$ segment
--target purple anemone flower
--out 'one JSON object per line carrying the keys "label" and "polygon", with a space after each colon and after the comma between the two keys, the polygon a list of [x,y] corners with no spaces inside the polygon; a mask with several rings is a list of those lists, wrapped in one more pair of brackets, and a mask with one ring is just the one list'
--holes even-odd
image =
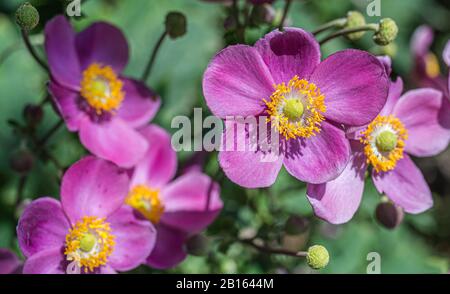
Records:
{"label": "purple anemone flower", "polygon": [[17,274],[21,273],[22,267],[22,263],[15,253],[8,249],[4,248],[0,248],[0,274]]}
{"label": "purple anemone flower", "polygon": [[143,263],[154,247],[156,238],[156,232],[154,227],[151,223],[136,218],[132,209],[124,203],[128,190],[129,178],[126,172],[112,163],[92,156],[88,156],[71,166],[64,175],[61,188],[61,202],[49,197],[45,197],[35,200],[28,205],[19,220],[17,234],[20,248],[26,259],[23,270],[24,274],[89,273],[114,273],[118,271],[128,271]]}
{"label": "purple anemone flower", "polygon": [[388,99],[380,114],[367,126],[349,129],[348,136],[351,140],[352,154],[350,162],[340,176],[334,180],[327,183],[307,186],[307,196],[317,216],[329,222],[336,224],[344,223],[350,220],[359,206],[363,194],[365,175],[369,164],[373,167],[372,174],[372,179],[378,192],[386,195],[389,199],[408,213],[415,214],[420,213],[430,208],[433,204],[431,192],[421,172],[416,166],[408,154],[419,157],[433,156],[441,152],[447,147],[450,137],[449,131],[443,124],[445,120],[442,111],[442,105],[446,100],[440,91],[430,88],[424,88],[409,91],[402,95],[403,87],[402,79],[398,78],[396,82],[391,83]]}
{"label": "purple anemone flower", "polygon": [[212,59],[204,75],[203,84],[203,91],[208,106],[214,115],[226,119],[231,116],[256,117],[265,116],[272,131],[281,134],[279,142],[279,152],[270,152],[273,160],[260,160],[268,155],[258,149],[252,148],[245,138],[251,136],[253,131],[237,120],[234,125],[239,131],[227,127],[226,138],[234,137],[238,144],[246,144],[246,151],[221,151],[219,155],[220,164],[228,178],[241,186],[251,188],[272,186],[283,164],[291,175],[302,181],[313,183],[322,183],[336,178],[346,166],[350,155],[350,144],[341,125],[360,126],[368,123],[375,118],[386,102],[389,83],[383,64],[374,56],[363,51],[350,49],[337,52],[320,62],[320,47],[313,35],[298,28],[286,28],[284,32],[276,30],[268,34],[257,42],[254,46],[236,45],[225,48]]}
{"label": "purple anemone flower", "polygon": [[125,202],[135,209],[138,214],[155,225],[157,232],[157,236],[155,248],[148,257],[146,262],[149,266],[160,269],[172,267],[184,260],[186,256],[184,245],[188,237],[201,231],[211,224],[219,213],[223,205],[220,196],[220,190],[218,184],[214,182],[206,175],[198,171],[190,171],[173,180],[177,167],[176,153],[172,148],[169,134],[164,130],[154,125],[150,125],[141,130],[142,135],[148,140],[150,147],[145,157],[135,167],[132,174],[128,197]]}
{"label": "purple anemone flower", "polygon": [[45,50],[47,55],[51,76],[49,91],[53,96],[55,105],[66,123],[68,130],[79,133],[80,141],[90,152],[101,158],[109,160],[122,167],[131,167],[142,158],[148,147],[147,141],[134,129],[144,125],[154,116],[160,106],[160,99],[154,92],[146,87],[142,82],[122,76],[122,72],[127,64],[129,52],[127,42],[121,31],[114,26],[101,22],[95,23],[84,30],[76,34],[68,21],[62,16],[57,16],[47,23],[45,30]]}

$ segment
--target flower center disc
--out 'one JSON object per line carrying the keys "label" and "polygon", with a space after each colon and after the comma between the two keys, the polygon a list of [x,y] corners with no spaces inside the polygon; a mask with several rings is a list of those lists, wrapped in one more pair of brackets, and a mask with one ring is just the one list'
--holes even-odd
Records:
{"label": "flower center disc", "polygon": [[299,137],[307,138],[320,132],[320,125],[324,118],[323,113],[326,112],[326,107],[324,102],[325,96],[321,94],[319,88],[314,84],[303,79],[301,80],[295,75],[289,82],[287,86],[283,83],[275,86],[275,90],[271,96],[269,101],[264,99],[264,101],[267,107],[266,111],[269,116],[266,122],[271,122],[274,127],[287,139],[291,139]]}
{"label": "flower center disc", "polygon": [[398,160],[403,159],[403,152],[407,136],[407,132],[400,120],[392,116],[378,116],[367,128],[362,134],[361,142],[365,145],[364,150],[368,163],[372,164],[372,165],[377,172],[386,172],[394,169]]}
{"label": "flower center disc", "polygon": [[108,112],[116,110],[121,104],[124,98],[124,92],[122,91],[123,85],[122,81],[117,76],[111,67],[107,66],[102,66],[98,64],[94,63],[87,68],[83,73],[83,77],[81,83],[81,95],[87,102],[99,115],[104,111]]}
{"label": "flower center disc", "polygon": [[103,219],[86,216],[76,223],[66,236],[66,245],[64,254],[65,254],[67,260],[76,262],[79,268],[85,267],[84,268],[91,272],[98,267],[106,264],[108,258],[113,251],[115,243],[109,224]]}
{"label": "flower center disc", "polygon": [[159,190],[153,189],[145,185],[137,185],[130,191],[127,198],[126,197],[125,203],[129,205],[141,213],[146,219],[150,220],[154,224],[158,223],[164,211],[164,207],[160,199],[159,194]]}

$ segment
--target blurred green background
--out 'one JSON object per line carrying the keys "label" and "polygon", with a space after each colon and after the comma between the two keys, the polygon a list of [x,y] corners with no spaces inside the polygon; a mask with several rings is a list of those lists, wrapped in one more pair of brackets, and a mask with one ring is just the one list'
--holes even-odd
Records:
{"label": "blurred green background", "polygon": [[[235,241],[241,230],[256,230],[262,239],[293,250],[305,250],[311,244],[324,244],[331,254],[330,265],[320,273],[365,273],[368,263],[366,259],[368,252],[378,252],[381,257],[381,273],[448,273],[450,250],[450,150],[434,158],[418,160],[433,191],[435,204],[432,209],[420,215],[406,216],[405,220],[396,230],[388,230],[378,225],[373,216],[379,197],[372,184],[368,181],[360,210],[351,222],[338,226],[333,226],[315,218],[305,196],[305,187],[283,171],[271,190],[243,190],[225,179],[222,184],[222,197],[225,204],[222,214],[206,233],[209,239],[208,253],[204,256],[190,256],[179,266],[166,272],[178,273],[312,273],[303,259],[264,254]],[[131,50],[131,58],[125,74],[135,77],[139,77],[154,45],[163,31],[165,14],[172,10],[182,11],[188,18],[188,33],[180,39],[164,41],[147,84],[160,94],[163,102],[155,121],[171,132],[170,121],[175,115],[190,115],[194,106],[203,106],[204,115],[210,114],[203,101],[201,83],[203,72],[210,58],[225,45],[223,23],[227,12],[223,6],[195,0],[89,0],[82,2],[83,17],[73,19],[74,26],[79,30],[98,20],[110,22],[121,28],[128,39]],[[45,85],[47,77],[30,56],[21,41],[19,30],[14,21],[14,10],[24,1],[16,0],[1,0],[0,5],[0,246],[12,248],[18,252],[15,236],[15,227],[21,207],[16,208],[19,175],[11,170],[9,163],[12,156],[27,146],[20,132],[14,130],[8,119],[23,123],[22,110],[27,103],[39,103],[46,95]],[[382,17],[391,17],[397,22],[400,31],[396,44],[398,48],[393,61],[394,75],[400,75],[407,81],[406,88],[415,87],[408,81],[413,62],[409,47],[410,37],[416,27],[425,23],[436,29],[436,38],[431,49],[440,57],[443,48],[450,35],[450,21],[449,2],[445,0],[381,0]],[[368,0],[311,0],[295,1],[289,15],[291,25],[311,30],[328,21],[344,16],[348,10],[358,10],[364,13]],[[31,199],[46,195],[58,197],[60,169],[50,160],[36,159],[23,192],[25,198]],[[48,150],[64,169],[86,153],[76,136],[62,129],[49,141]],[[41,14],[41,25],[32,32],[32,40],[42,54],[42,27],[46,20],[63,11],[63,1],[51,0],[31,1]],[[323,56],[344,48],[355,47],[376,52],[378,50],[367,34],[362,40],[352,44],[343,38],[335,39],[322,47]],[[285,222],[290,215],[300,215],[310,222],[305,232],[294,235],[284,233]],[[50,105],[45,105],[44,121],[36,131],[42,136],[57,119]],[[218,167],[214,155],[205,166],[208,173],[213,174]],[[264,34],[264,29],[251,29],[247,37],[255,40]],[[134,273],[162,272],[140,267]],[[179,153],[181,165],[190,155]],[[379,18],[366,16],[367,22],[376,22]],[[283,1],[277,1],[275,8],[281,10]]]}

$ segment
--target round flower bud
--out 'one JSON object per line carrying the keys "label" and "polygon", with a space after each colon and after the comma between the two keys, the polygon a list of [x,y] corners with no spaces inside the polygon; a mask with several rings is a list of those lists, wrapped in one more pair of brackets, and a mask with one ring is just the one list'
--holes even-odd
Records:
{"label": "round flower bud", "polygon": [[25,119],[29,125],[34,126],[38,125],[42,120],[43,116],[43,111],[41,106],[32,104],[27,104],[24,109],[23,111],[23,115]]}
{"label": "round flower bud", "polygon": [[251,16],[251,22],[257,25],[260,24],[270,24],[274,21],[276,13],[275,9],[269,4],[261,4],[259,5],[255,5],[252,11]]}
{"label": "round flower bud", "polygon": [[10,159],[10,167],[15,171],[19,173],[26,173],[32,169],[34,161],[34,158],[31,152],[25,149],[21,149],[13,153]]}
{"label": "round flower bud", "polygon": [[[360,12],[356,11],[349,11],[347,14],[347,19],[346,23],[344,27],[346,29],[350,29],[362,26],[364,26],[366,23],[364,16]],[[348,39],[353,41],[358,40],[362,37],[364,36],[365,32],[363,31],[361,32],[357,32],[345,35]]]}
{"label": "round flower bud", "polygon": [[326,267],[329,261],[329,254],[327,250],[324,246],[320,245],[316,245],[309,247],[306,258],[308,265],[312,268],[317,270]]}
{"label": "round flower bud", "polygon": [[288,218],[288,219],[285,225],[285,232],[289,235],[298,235],[303,233],[306,232],[309,226],[309,220],[306,218],[299,216],[293,215]]}
{"label": "round flower bud", "polygon": [[378,31],[374,34],[373,39],[374,40],[376,44],[383,46],[387,45],[393,41],[394,41],[397,36],[398,32],[398,28],[395,22],[395,21],[390,18],[383,18],[379,23],[379,27]]}
{"label": "round flower bud", "polygon": [[33,29],[38,25],[39,21],[39,14],[35,7],[30,4],[31,3],[25,2],[27,3],[24,3],[17,9],[16,14],[16,21],[19,26],[25,31],[29,31]]}
{"label": "round flower bud", "polygon": [[186,29],[187,23],[185,15],[179,12],[169,12],[166,17],[165,25],[167,34],[173,39],[175,39],[182,36],[186,33]]}
{"label": "round flower bud", "polygon": [[208,252],[209,244],[209,240],[206,236],[199,234],[198,234],[189,238],[186,242],[186,251],[190,254],[196,256],[203,256],[207,254]]}
{"label": "round flower bud", "polygon": [[397,227],[402,221],[404,216],[404,213],[402,209],[391,202],[381,202],[383,203],[379,203],[377,207],[375,212],[375,216],[378,222],[383,226],[388,229],[393,229]]}

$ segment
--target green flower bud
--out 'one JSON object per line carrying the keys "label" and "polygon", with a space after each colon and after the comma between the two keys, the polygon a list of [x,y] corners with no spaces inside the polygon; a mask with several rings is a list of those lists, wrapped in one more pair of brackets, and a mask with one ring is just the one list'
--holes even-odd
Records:
{"label": "green flower bud", "polygon": [[316,245],[309,247],[306,258],[308,265],[312,268],[318,270],[323,268],[326,267],[329,261],[329,254],[327,250],[324,246],[320,245]]}
{"label": "green flower bud", "polygon": [[39,13],[34,6],[33,7],[30,3],[26,2],[27,3],[24,3],[17,9],[16,14],[16,21],[19,26],[25,31],[29,31],[33,29],[38,25],[39,21]]}
{"label": "green flower bud", "polygon": [[182,36],[186,33],[186,29],[187,23],[186,18],[183,13],[177,12],[169,12],[166,17],[165,25],[167,34],[173,39],[175,39]]}
{"label": "green flower bud", "polygon": [[186,251],[190,254],[196,256],[203,256],[207,254],[208,252],[209,244],[209,240],[206,236],[199,234],[198,234],[189,238],[186,242]]}
{"label": "green flower bud", "polygon": [[[347,14],[347,21],[344,27],[346,29],[350,29],[363,26],[366,24],[365,18],[364,17],[360,12],[356,11],[349,11]],[[346,35],[347,38],[353,41],[358,40],[362,37],[363,37],[365,33],[363,30],[362,32],[358,32],[349,34]]]}
{"label": "green flower bud", "polygon": [[398,32],[398,28],[395,22],[395,21],[390,18],[383,18],[379,23],[379,27],[378,31],[374,34],[373,39],[374,40],[376,44],[383,46],[387,45],[396,39]]}

